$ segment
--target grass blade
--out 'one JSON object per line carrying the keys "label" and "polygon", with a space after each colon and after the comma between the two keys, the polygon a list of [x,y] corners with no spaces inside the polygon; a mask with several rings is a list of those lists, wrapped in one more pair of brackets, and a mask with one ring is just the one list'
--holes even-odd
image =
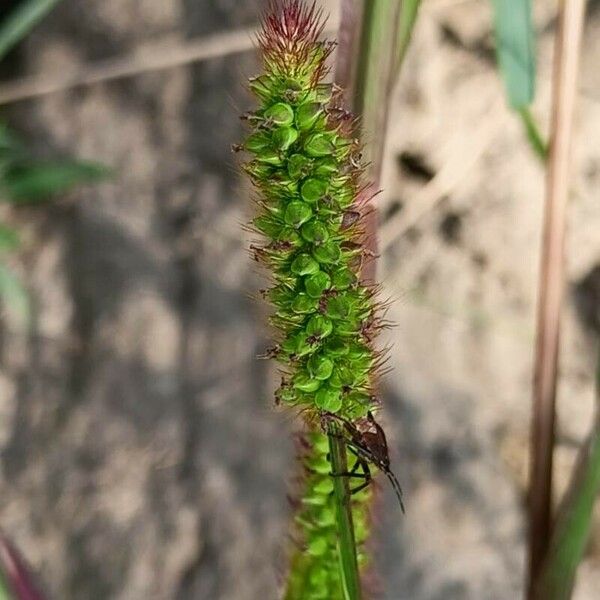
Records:
{"label": "grass blade", "polygon": [[544,163],[547,159],[549,150],[548,144],[544,139],[528,107],[523,107],[518,111],[525,129],[526,135],[530,145],[540,160]]}
{"label": "grass blade", "polygon": [[535,91],[535,77],[536,71],[531,0],[492,0],[494,11],[496,49],[499,66],[504,79],[507,95],[510,105],[517,110],[529,105],[533,99]]}
{"label": "grass blade", "polygon": [[369,176],[377,188],[381,174],[388,112],[390,83],[394,61],[394,49],[396,42],[396,27],[398,23],[399,0],[366,0],[363,12],[363,26],[360,43],[360,49],[352,109],[361,118],[362,132],[366,161],[370,164]]}
{"label": "grass blade", "polygon": [[100,181],[107,178],[110,174],[110,170],[98,163],[81,161],[65,161],[14,167],[6,172],[2,184],[9,200],[15,203],[24,203],[39,202],[57,194],[66,192],[77,185]]}
{"label": "grass blade", "polygon": [[[578,463],[558,516],[546,561],[536,588],[536,600],[568,600],[571,596],[577,568],[584,553],[591,529],[594,505],[600,493],[600,413],[597,414],[593,430],[587,442],[580,452]],[[596,388],[597,392],[597,411],[600,410],[600,352],[599,354]]]}
{"label": "grass blade", "polygon": [[400,9],[397,44],[396,45],[396,55],[394,67],[394,76],[398,77],[403,61],[411,39],[413,30],[415,25],[421,3],[421,0],[403,0]]}
{"label": "grass blade", "polygon": [[6,225],[0,224],[0,253],[12,251],[18,248],[20,241],[18,233],[12,228]]}
{"label": "grass blade", "polygon": [[3,301],[9,310],[13,311],[22,321],[28,324],[30,315],[29,297],[27,292],[16,275],[9,270],[5,265],[0,264],[0,302]]}
{"label": "grass blade", "polygon": [[18,5],[8,16],[0,26],[0,60],[4,57],[9,50],[15,45],[52,9],[62,0],[26,0]]}

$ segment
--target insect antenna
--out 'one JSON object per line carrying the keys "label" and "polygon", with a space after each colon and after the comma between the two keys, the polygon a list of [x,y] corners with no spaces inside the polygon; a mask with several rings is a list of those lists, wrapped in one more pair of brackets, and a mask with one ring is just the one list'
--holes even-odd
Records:
{"label": "insect antenna", "polygon": [[402,490],[397,478],[392,471],[388,469],[384,469],[383,471],[390,482],[398,499],[401,509],[403,514],[405,514],[405,508],[403,500],[403,495]]}

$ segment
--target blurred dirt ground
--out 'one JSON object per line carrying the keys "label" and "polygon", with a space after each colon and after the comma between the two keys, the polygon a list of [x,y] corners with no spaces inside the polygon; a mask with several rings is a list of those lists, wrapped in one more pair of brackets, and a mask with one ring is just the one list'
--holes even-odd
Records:
{"label": "blurred dirt ground", "polygon": [[[241,81],[258,68],[252,51],[13,104],[7,114],[42,156],[62,154],[97,159],[117,169],[115,181],[79,191],[47,208],[19,210],[8,217],[24,231],[25,247],[14,264],[30,287],[35,307],[32,336],[3,324],[0,351],[0,524],[26,555],[53,599],[274,600],[284,561],[288,513],[285,484],[293,467],[290,418],[269,409],[276,378],[271,365],[254,358],[267,345],[263,308],[249,297],[260,283],[249,262],[239,224],[247,218],[246,185],[239,182],[229,146],[243,135],[236,114],[250,105]],[[391,492],[382,485],[386,508],[377,515],[377,558],[385,600],[510,600],[521,597],[524,553],[524,501],[535,297],[543,190],[543,171],[524,140],[520,124],[505,107],[494,61],[488,2],[429,0],[425,4],[401,80],[393,98],[383,196],[378,199],[382,224],[380,274],[387,294],[394,298],[392,372],[385,380],[386,414],[395,464],[407,494],[408,516],[401,520]],[[589,6],[578,116],[568,255],[569,277],[561,352],[560,415],[557,479],[562,487],[593,411],[592,373],[600,324],[600,153],[600,8],[594,1]],[[25,74],[58,73],[78,65],[255,24],[262,2],[225,0],[92,0],[62,3],[12,57],[3,79]],[[539,43],[539,87],[534,113],[547,128],[554,5],[536,2]],[[591,600],[600,587],[600,534],[597,530],[579,576],[576,600]]]}

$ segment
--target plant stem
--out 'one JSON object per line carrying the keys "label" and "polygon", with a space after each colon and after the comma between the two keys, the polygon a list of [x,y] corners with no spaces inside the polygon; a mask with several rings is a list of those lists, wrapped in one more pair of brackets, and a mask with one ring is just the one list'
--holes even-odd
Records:
{"label": "plant stem", "polygon": [[536,600],[568,600],[571,596],[577,568],[583,555],[590,532],[595,501],[600,493],[600,348],[599,348],[596,389],[597,401],[597,411],[593,429],[588,440],[579,453],[578,463],[558,515],[546,561],[536,586]]}
{"label": "plant stem", "polygon": [[554,441],[555,410],[560,314],[563,293],[565,224],[569,182],[569,163],[572,132],[572,118],[577,92],[576,84],[585,4],[584,0],[562,0],[559,11],[556,45],[550,151],[547,175],[545,219],[541,258],[540,286],[537,325],[537,338],[534,373],[529,510],[529,597],[533,599],[534,587],[547,551],[551,533],[552,460]]}
{"label": "plant stem", "polygon": [[351,495],[347,477],[334,475],[340,473],[347,473],[348,468],[345,442],[337,424],[333,423],[329,425],[328,435],[330,454],[330,459],[333,475],[334,495],[336,507],[336,516],[338,531],[338,547],[341,577],[345,600],[360,600],[361,592],[351,505]]}

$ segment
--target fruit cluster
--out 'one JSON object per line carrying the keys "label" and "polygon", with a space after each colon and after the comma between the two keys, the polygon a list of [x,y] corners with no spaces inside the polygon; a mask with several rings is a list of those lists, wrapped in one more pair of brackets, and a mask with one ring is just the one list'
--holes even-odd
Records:
{"label": "fruit cluster", "polygon": [[372,338],[380,326],[374,289],[360,281],[360,270],[367,253],[361,228],[365,207],[359,144],[352,135],[353,118],[339,106],[339,93],[335,86],[324,82],[326,71],[325,62],[333,46],[319,39],[322,21],[317,10],[292,0],[266,17],[259,39],[264,65],[264,74],[250,80],[250,88],[261,104],[257,110],[244,116],[253,130],[241,147],[252,156],[244,167],[255,187],[258,213],[252,222],[253,231],[260,233],[263,241],[251,247],[255,259],[266,265],[272,275],[273,285],[263,295],[275,306],[271,320],[277,333],[276,345],[267,353],[283,365],[282,383],[276,394],[276,401],[312,410],[336,413],[353,421],[373,409],[372,380],[381,358],[372,346]]}

